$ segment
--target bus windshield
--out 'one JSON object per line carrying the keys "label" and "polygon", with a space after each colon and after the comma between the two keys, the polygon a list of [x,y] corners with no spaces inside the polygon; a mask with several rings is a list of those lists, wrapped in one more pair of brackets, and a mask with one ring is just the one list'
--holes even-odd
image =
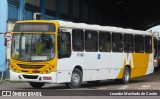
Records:
{"label": "bus windshield", "polygon": [[11,54],[11,56],[13,59],[25,61],[44,61],[51,60],[54,56],[54,48],[55,40],[55,36],[50,34],[27,34],[22,33],[20,34],[14,34],[13,37],[11,49],[12,49]]}

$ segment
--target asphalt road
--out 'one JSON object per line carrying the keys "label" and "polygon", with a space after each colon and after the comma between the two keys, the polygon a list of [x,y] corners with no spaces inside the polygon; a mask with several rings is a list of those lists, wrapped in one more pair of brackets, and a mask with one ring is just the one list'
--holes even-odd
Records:
{"label": "asphalt road", "polygon": [[[69,89],[63,84],[47,84],[41,89],[33,89],[28,83],[24,82],[11,82],[7,81],[0,84],[0,97],[2,92],[3,91],[7,90],[12,91],[32,91],[38,91],[42,92],[43,95],[41,96],[110,96],[110,92],[114,92],[116,91],[118,93],[124,91],[131,92],[135,92],[152,91],[159,90],[155,92],[157,92],[158,96],[160,96],[160,69],[157,69],[154,73],[149,75],[132,79],[130,83],[126,85],[120,83],[114,80],[110,80],[104,81],[99,84],[95,85],[87,84],[85,81],[80,88],[76,89]],[[157,96],[156,94],[155,96]]]}

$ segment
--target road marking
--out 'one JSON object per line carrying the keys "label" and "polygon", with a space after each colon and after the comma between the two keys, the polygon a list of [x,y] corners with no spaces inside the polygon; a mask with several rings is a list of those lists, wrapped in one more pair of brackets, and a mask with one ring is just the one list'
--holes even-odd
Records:
{"label": "road marking", "polygon": [[123,86],[121,87],[117,89],[127,89],[129,87],[127,86]]}
{"label": "road marking", "polygon": [[151,87],[151,85],[143,85],[139,88],[137,89],[146,89]]}
{"label": "road marking", "polygon": [[145,85],[141,86],[144,88],[148,88],[152,85]]}
{"label": "road marking", "polygon": [[157,82],[153,83],[155,82],[151,83],[148,84],[159,84],[160,86],[160,83],[155,83]]}
{"label": "road marking", "polygon": [[101,90],[105,89],[108,89],[103,87],[102,87],[100,88],[96,88]]}

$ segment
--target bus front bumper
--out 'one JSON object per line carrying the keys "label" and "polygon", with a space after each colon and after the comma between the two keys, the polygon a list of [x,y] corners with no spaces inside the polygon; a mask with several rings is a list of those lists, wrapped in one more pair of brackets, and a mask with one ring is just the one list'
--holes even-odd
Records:
{"label": "bus front bumper", "polygon": [[57,83],[56,78],[56,72],[52,72],[49,74],[27,74],[12,72],[14,71],[10,70],[10,80],[13,81],[21,81],[34,82],[38,82],[53,83]]}

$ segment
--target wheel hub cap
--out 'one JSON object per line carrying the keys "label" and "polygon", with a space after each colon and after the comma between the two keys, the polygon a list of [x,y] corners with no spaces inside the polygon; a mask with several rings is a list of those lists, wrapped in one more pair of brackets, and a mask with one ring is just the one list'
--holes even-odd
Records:
{"label": "wheel hub cap", "polygon": [[80,82],[80,78],[78,74],[73,74],[72,77],[72,82],[76,85]]}
{"label": "wheel hub cap", "polygon": [[127,70],[125,73],[125,80],[128,81],[129,79],[129,72]]}

